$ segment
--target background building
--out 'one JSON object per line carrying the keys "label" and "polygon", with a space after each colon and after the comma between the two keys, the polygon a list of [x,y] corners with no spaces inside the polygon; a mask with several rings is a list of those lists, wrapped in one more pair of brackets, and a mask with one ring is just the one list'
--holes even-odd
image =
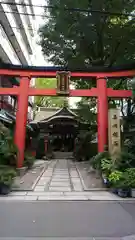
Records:
{"label": "background building", "polygon": [[[8,1],[2,0],[0,4],[0,64],[5,63],[11,63],[17,65],[37,65],[38,60],[40,57],[40,52],[36,52],[37,46],[36,39],[37,31],[35,21],[34,9],[32,5],[32,0],[12,0]],[[17,106],[17,102],[15,98],[8,96],[0,96],[0,105],[1,109],[5,109],[8,111],[15,112]],[[19,85],[19,79],[17,79],[6,77],[0,77],[0,87],[13,87],[13,85]],[[33,119],[32,105],[34,101],[34,97],[29,97],[28,117],[29,121]],[[35,85],[35,79],[31,79],[31,86]]]}

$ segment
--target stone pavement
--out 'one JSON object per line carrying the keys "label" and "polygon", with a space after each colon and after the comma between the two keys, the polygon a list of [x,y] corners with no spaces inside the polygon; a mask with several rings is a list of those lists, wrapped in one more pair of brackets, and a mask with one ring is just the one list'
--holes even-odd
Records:
{"label": "stone pavement", "polygon": [[95,191],[94,189],[90,191],[85,191],[86,187],[84,182],[78,169],[75,163],[70,161],[71,160],[59,159],[61,160],[56,160],[50,161],[46,170],[44,170],[36,183],[33,191],[25,191],[11,192],[8,196],[4,196],[0,197],[0,201],[4,200],[10,200],[33,201],[46,201],[51,200],[58,201],[56,200],[67,201],[77,201],[75,200],[82,201],[86,201],[90,200],[95,201],[95,200],[108,201],[135,201],[132,199],[122,199],[119,197],[107,191],[104,191],[101,189]]}
{"label": "stone pavement", "polygon": [[62,192],[81,191],[83,191],[83,187],[81,179],[75,166],[75,165],[71,168],[69,168],[69,164],[68,161],[70,160],[61,159],[63,160],[56,160],[52,162],[51,163],[48,167],[48,169],[44,172],[36,186],[34,190],[34,191],[38,192],[39,191],[52,191],[57,192],[55,191]]}

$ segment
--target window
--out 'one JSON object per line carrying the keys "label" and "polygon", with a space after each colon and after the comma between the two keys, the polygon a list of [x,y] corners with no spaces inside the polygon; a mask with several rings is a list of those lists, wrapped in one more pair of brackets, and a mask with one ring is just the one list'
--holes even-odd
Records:
{"label": "window", "polygon": [[[17,39],[18,43],[19,43],[23,53],[24,53],[24,55],[29,65],[30,62],[30,58],[26,48],[25,43],[23,40],[22,36],[21,35],[21,31],[20,33],[19,27],[16,22],[16,18],[15,20],[13,13],[12,15],[12,10],[10,6],[5,4],[1,4],[3,8],[3,10],[4,10],[8,20],[10,25],[12,26],[10,27],[14,26],[14,28],[12,28],[13,31]],[[8,13],[5,12],[10,12]]]}

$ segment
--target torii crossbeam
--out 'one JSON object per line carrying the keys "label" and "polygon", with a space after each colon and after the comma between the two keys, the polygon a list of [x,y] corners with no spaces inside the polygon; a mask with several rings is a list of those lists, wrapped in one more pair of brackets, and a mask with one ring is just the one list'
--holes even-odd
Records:
{"label": "torii crossbeam", "polygon": [[[10,69],[6,68],[0,69],[0,76],[4,75],[9,76],[20,77],[20,86],[11,88],[0,88],[0,95],[16,95],[18,98],[18,103],[16,117],[15,140],[17,146],[19,151],[17,164],[19,169],[23,166],[24,156],[25,143],[26,127],[27,120],[28,98],[30,96],[56,96],[57,94],[56,89],[38,89],[30,87],[30,79],[35,77],[52,78],[56,78],[56,72],[62,70],[58,68],[46,67],[41,68],[36,67],[32,67],[24,68],[16,66],[11,66]],[[78,89],[72,90],[70,89],[69,93],[69,97],[97,97],[98,99],[97,107],[98,111],[97,117],[98,119],[98,152],[104,152],[104,147],[107,143],[108,114],[108,97],[115,98],[128,98],[132,96],[132,91],[128,90],[114,90],[111,88],[107,88],[107,83],[106,78],[132,77],[135,76],[135,70],[131,70],[121,71],[119,70],[111,72],[85,72],[79,71],[71,72],[71,77],[76,78],[84,78],[95,77],[97,80],[97,87],[89,89]]]}

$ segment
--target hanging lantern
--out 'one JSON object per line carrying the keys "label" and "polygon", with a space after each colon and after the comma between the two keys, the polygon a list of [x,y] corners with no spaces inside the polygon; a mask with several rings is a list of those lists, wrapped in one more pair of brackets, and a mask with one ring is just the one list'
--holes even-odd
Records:
{"label": "hanging lantern", "polygon": [[70,72],[61,71],[56,73],[57,83],[57,94],[60,95],[69,95],[69,88],[70,76]]}

